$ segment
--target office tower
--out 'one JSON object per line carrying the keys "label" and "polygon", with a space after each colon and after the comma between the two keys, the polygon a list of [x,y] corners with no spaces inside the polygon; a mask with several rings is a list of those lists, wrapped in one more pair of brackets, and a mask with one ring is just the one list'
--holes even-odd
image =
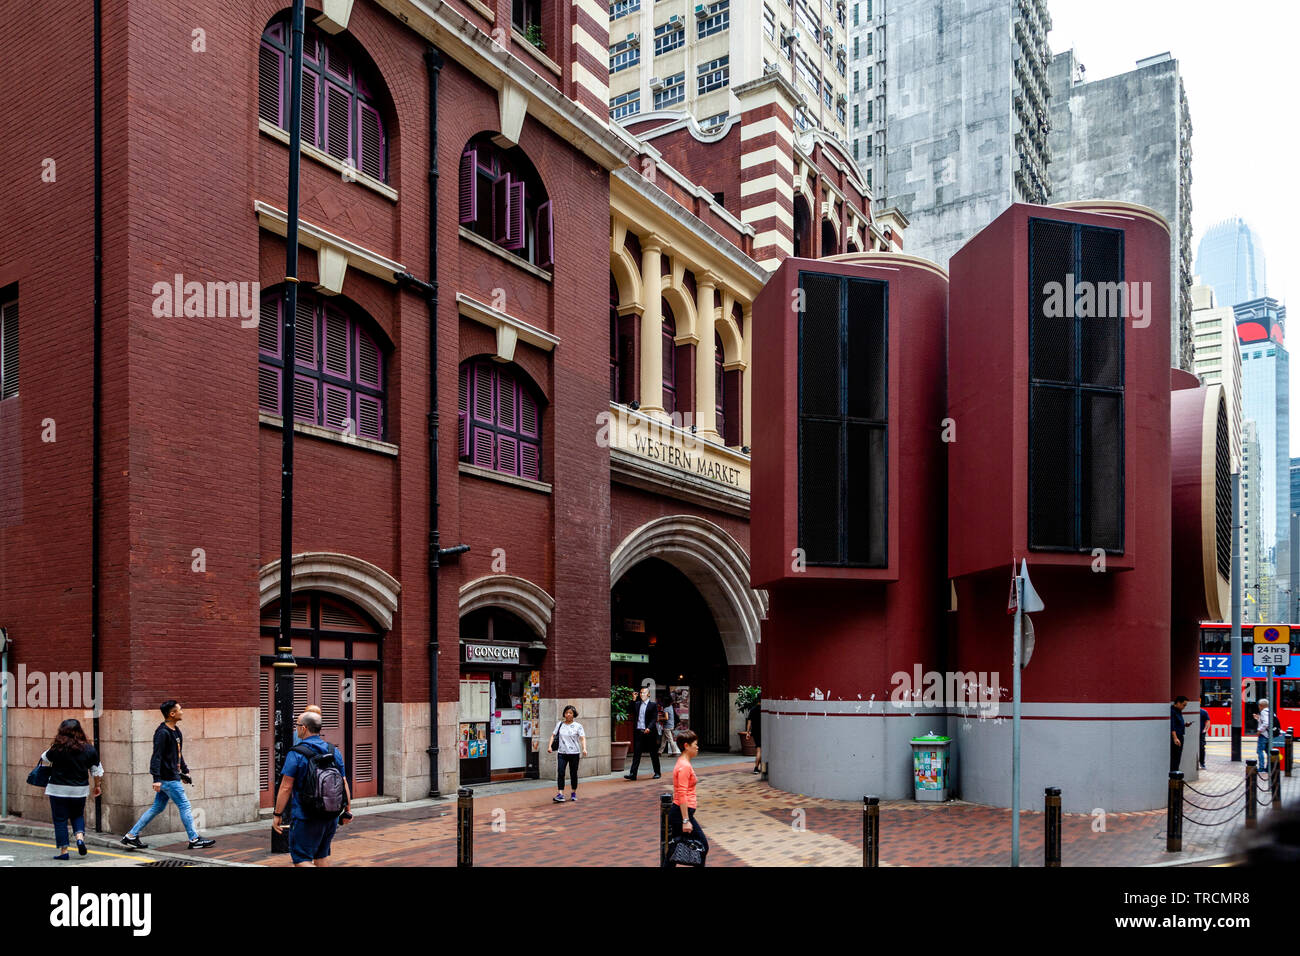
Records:
{"label": "office tower", "polygon": [[1216,300],[1222,305],[1231,306],[1267,295],[1266,280],[1266,265],[1263,247],[1257,233],[1240,216],[1220,221],[1210,228],[1201,239],[1197,247],[1195,271],[1201,282],[1214,288]]}
{"label": "office tower", "polygon": [[1290,461],[1289,448],[1289,356],[1284,344],[1286,310],[1275,299],[1264,297],[1233,306],[1242,355],[1243,415],[1257,424],[1260,460],[1259,479],[1259,518],[1265,571],[1281,586],[1289,576]]}
{"label": "office tower", "polygon": [[686,110],[707,130],[738,113],[739,101],[732,90],[769,72],[779,72],[792,82],[801,98],[794,120],[796,129],[819,127],[845,141],[849,84],[847,35],[850,14],[848,0],[723,0],[700,2],[693,0],[618,0],[609,5],[609,118],[624,123],[654,111]]}
{"label": "office tower", "polygon": [[851,32],[856,53],[850,68],[860,79],[849,98],[859,123],[849,126],[878,211],[894,207],[909,219],[908,251],[946,265],[951,254],[1015,202],[1045,203],[1048,199],[1048,67],[1051,57],[1046,38],[1052,23],[1044,0],[878,0],[858,3],[861,14]]}
{"label": "office tower", "polygon": [[1218,304],[1211,286],[1197,284],[1192,287],[1193,372],[1206,384],[1224,384],[1228,409],[1232,466],[1235,471],[1240,468],[1241,452],[1242,412],[1241,351],[1237,336],[1233,308]]}
{"label": "office tower", "polygon": [[1165,218],[1171,230],[1171,304],[1172,310],[1171,365],[1192,371],[1191,146],[1192,124],[1178,61],[1165,53],[1139,60],[1135,70],[1090,82],[1072,50],[1056,55],[1050,68],[1051,88],[1050,178],[1053,203],[1100,198],[1138,203],[1153,208]]}

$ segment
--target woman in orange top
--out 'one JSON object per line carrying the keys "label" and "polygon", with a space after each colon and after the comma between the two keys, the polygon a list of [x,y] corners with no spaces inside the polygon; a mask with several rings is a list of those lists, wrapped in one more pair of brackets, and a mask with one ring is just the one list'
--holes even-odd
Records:
{"label": "woman in orange top", "polygon": [[[690,760],[699,753],[698,735],[690,730],[684,730],[676,736],[676,741],[682,752],[673,769],[673,804],[669,812],[669,820],[672,838],[687,834],[702,845],[703,854],[707,854],[708,843],[703,831],[694,817],[697,806],[696,787],[698,779]],[[682,817],[685,808],[686,820]],[[669,866],[677,865],[670,862]]]}

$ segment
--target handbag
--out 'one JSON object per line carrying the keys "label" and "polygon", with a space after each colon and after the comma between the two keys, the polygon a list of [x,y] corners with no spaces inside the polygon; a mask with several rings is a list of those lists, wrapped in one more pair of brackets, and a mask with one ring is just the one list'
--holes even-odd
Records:
{"label": "handbag", "polygon": [[699,867],[704,865],[704,853],[702,844],[689,835],[683,834],[672,839],[669,846],[668,861],[676,865]]}
{"label": "handbag", "polygon": [[551,748],[554,752],[558,754],[560,749],[560,729],[564,721],[560,721],[557,725],[556,729],[553,735]]}
{"label": "handbag", "polygon": [[44,789],[49,783],[52,775],[52,766],[43,765],[39,760],[37,764],[27,777],[27,783],[32,786]]}

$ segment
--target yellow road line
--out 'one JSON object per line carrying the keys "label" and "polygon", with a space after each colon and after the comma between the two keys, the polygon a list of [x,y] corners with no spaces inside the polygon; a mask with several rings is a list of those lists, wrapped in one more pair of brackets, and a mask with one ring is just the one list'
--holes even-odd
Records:
{"label": "yellow road line", "polygon": [[[57,849],[54,843],[41,843],[5,838],[0,838],[0,843],[7,843],[52,849]],[[91,849],[88,848],[88,854],[124,859],[143,859],[147,860],[151,858],[132,855],[113,853]]]}

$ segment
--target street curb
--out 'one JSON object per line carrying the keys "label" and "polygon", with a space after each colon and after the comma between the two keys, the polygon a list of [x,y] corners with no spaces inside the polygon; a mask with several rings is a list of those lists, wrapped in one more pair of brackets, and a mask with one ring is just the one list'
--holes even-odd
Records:
{"label": "street curb", "polygon": [[[85,844],[102,849],[113,849],[123,854],[137,853],[141,854],[141,865],[153,859],[174,860],[203,866],[246,867],[256,867],[260,865],[160,850],[156,850],[151,847],[143,851],[132,851],[122,845],[117,839],[101,834],[90,832],[85,835]],[[53,827],[31,823],[20,823],[10,819],[0,820],[0,836],[22,836],[38,838],[53,842]]]}

